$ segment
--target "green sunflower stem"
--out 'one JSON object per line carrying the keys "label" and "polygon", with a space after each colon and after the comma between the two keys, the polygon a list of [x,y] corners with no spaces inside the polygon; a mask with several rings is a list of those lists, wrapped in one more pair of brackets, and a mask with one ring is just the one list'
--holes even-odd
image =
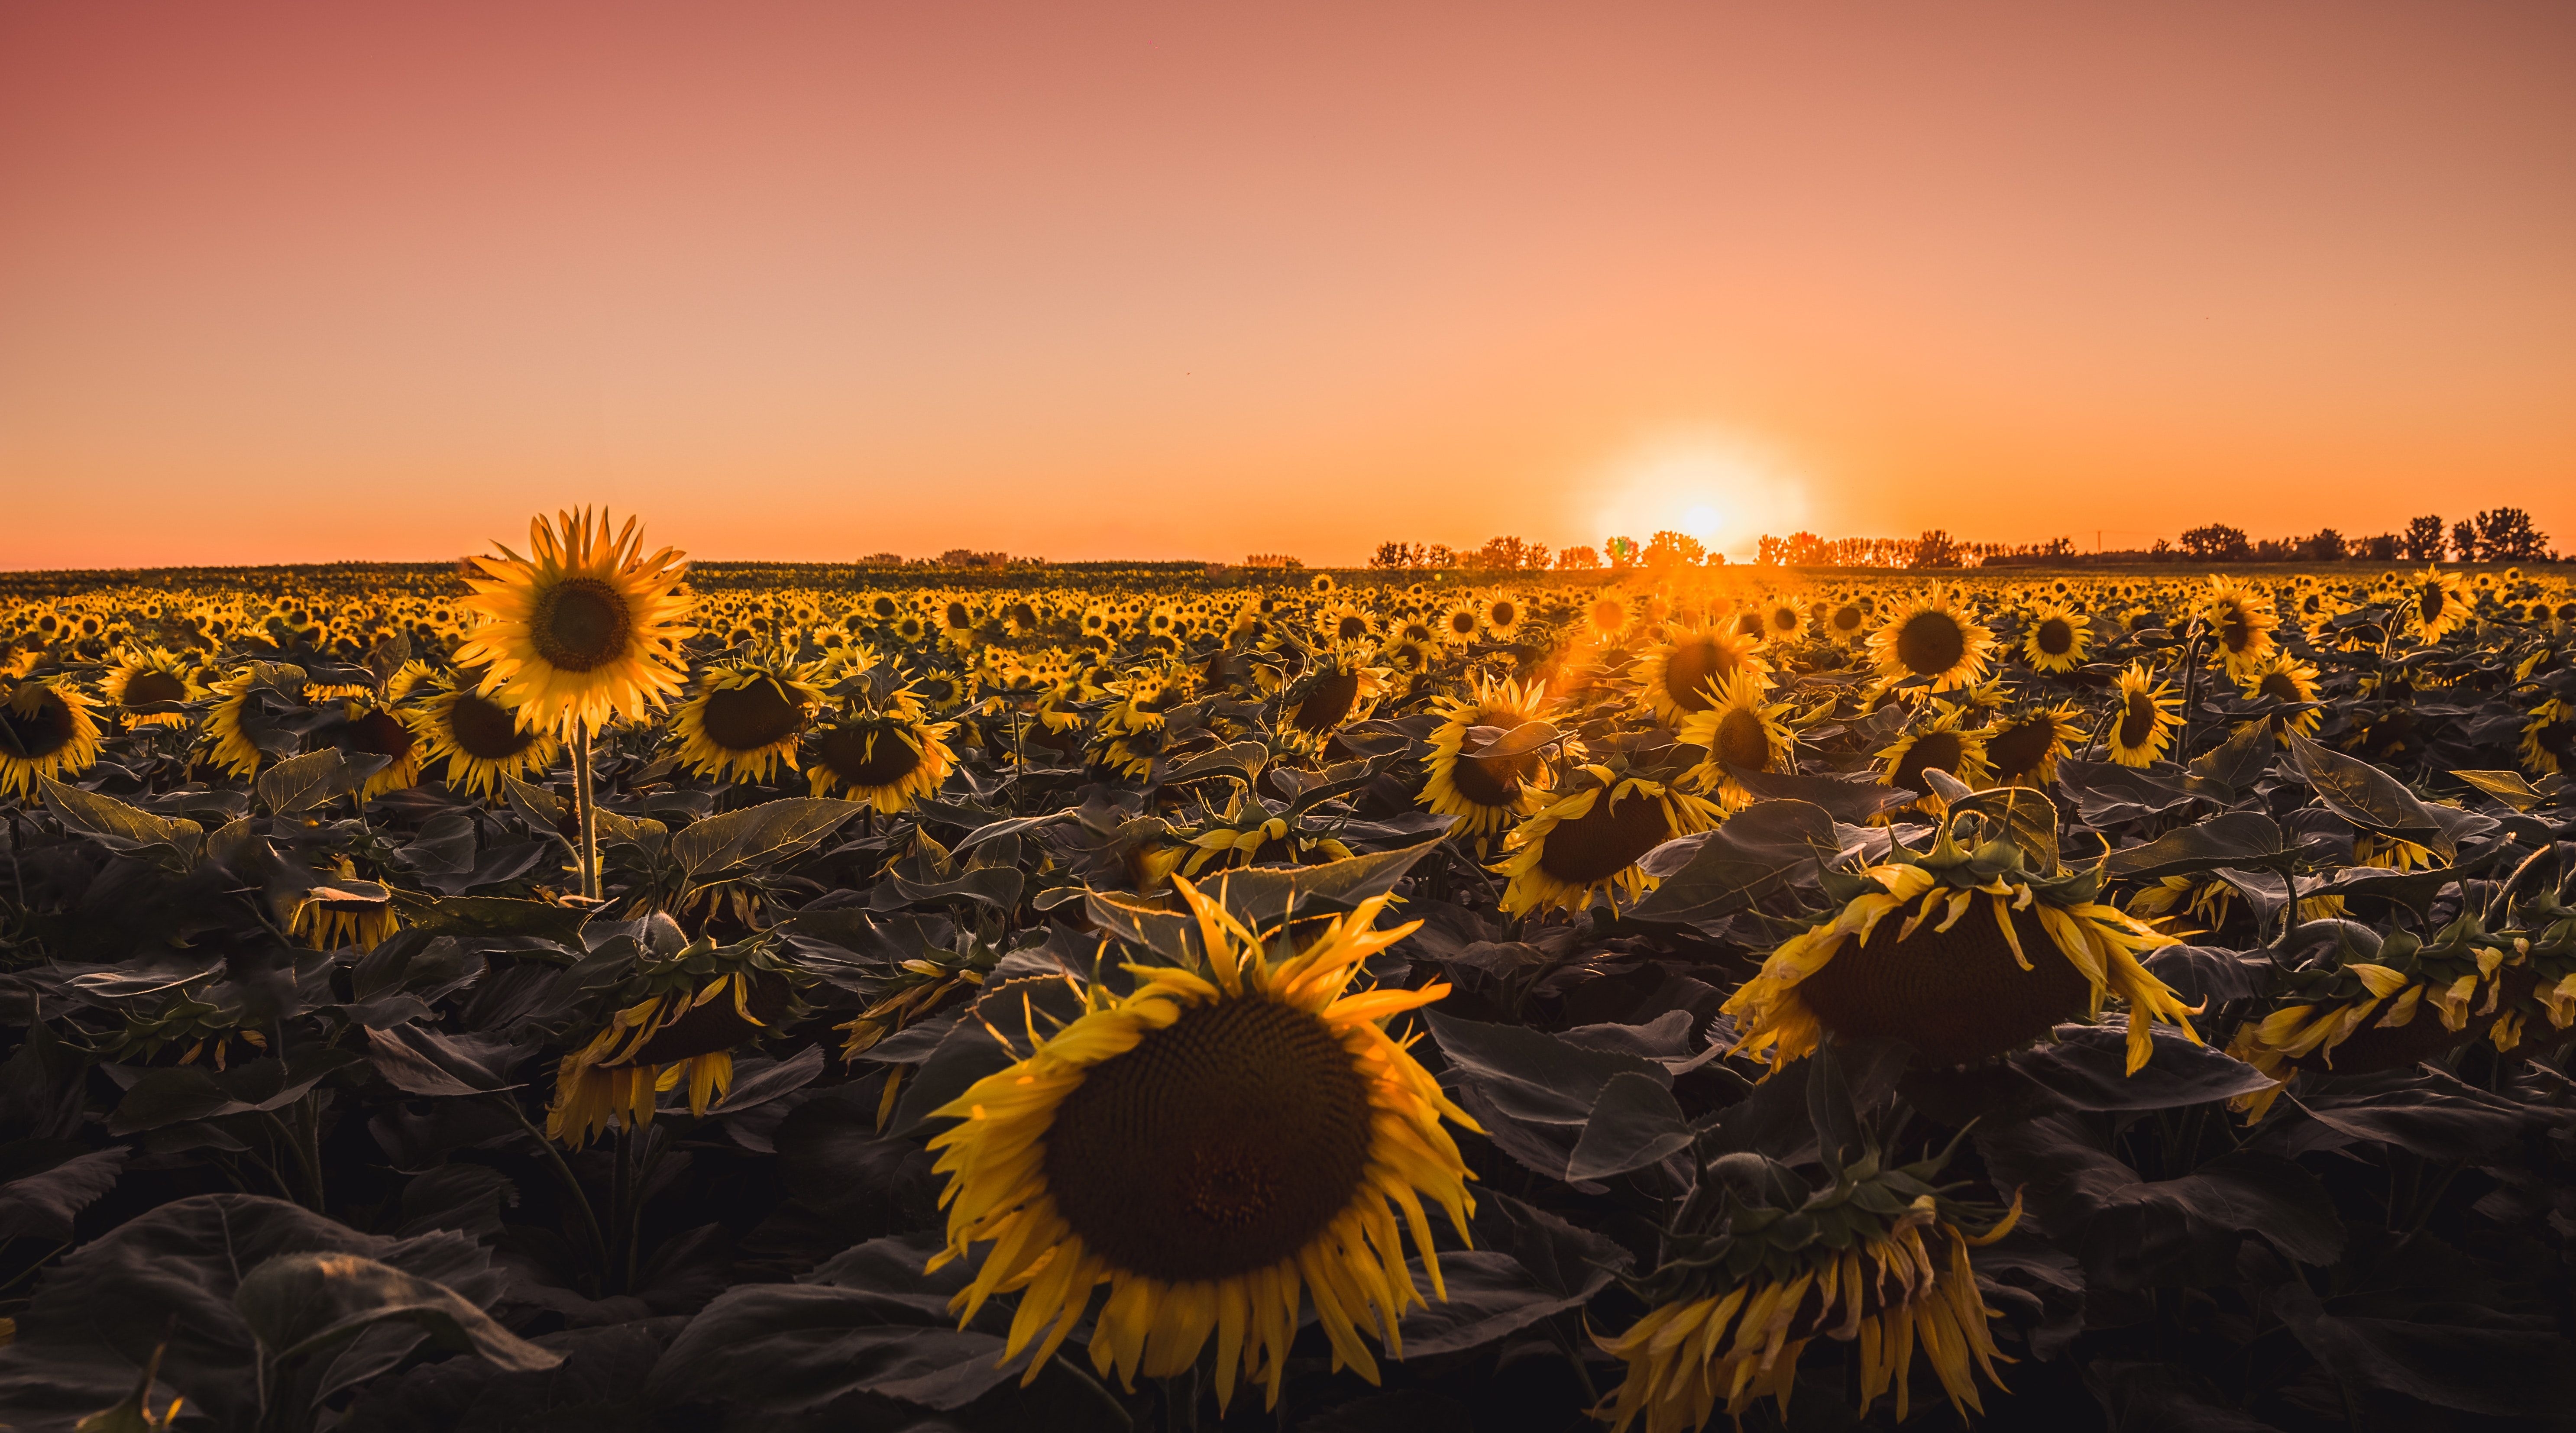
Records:
{"label": "green sunflower stem", "polygon": [[576,803],[578,830],[581,895],[587,900],[601,900],[602,892],[597,841],[595,778],[593,768],[593,734],[588,722],[575,726]]}

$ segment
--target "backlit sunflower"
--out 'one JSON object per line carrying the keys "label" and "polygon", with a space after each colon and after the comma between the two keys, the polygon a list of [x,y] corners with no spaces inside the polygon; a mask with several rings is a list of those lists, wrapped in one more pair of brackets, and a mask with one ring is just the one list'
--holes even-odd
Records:
{"label": "backlit sunflower", "polygon": [[782,760],[790,771],[797,770],[796,741],[825,695],[811,680],[808,669],[786,662],[750,662],[712,667],[701,676],[698,695],[677,705],[670,723],[680,762],[694,773],[721,781],[769,781]]}
{"label": "backlit sunflower", "polygon": [[1775,598],[1762,604],[1758,611],[1764,635],[1770,641],[1784,643],[1794,642],[1805,633],[1806,613],[1797,601],[1787,598]]}
{"label": "backlit sunflower", "polygon": [[1482,745],[1471,735],[1478,726],[1508,732],[1538,718],[1544,703],[1544,686],[1522,687],[1513,679],[1480,680],[1474,695],[1438,698],[1433,709],[1443,714],[1442,723],[1429,737],[1432,752],[1424,785],[1416,800],[1436,813],[1455,817],[1451,832],[1486,839],[1513,821],[1538,811],[1544,795],[1536,779],[1544,772],[1539,748],[1506,756],[1482,757],[1462,755],[1468,745]]}
{"label": "backlit sunflower", "polygon": [[480,691],[514,710],[520,724],[564,734],[659,709],[683,684],[676,646],[696,631],[686,623],[693,601],[681,588],[686,561],[669,547],[647,558],[633,517],[611,538],[608,516],[584,509],[561,514],[559,523],[532,518],[528,559],[502,546],[502,557],[473,559],[480,575],[467,579],[474,593],[458,605],[485,618],[455,654],[458,666],[484,666]]}
{"label": "backlit sunflower", "polygon": [[1615,909],[1623,898],[1631,904],[1658,883],[1637,865],[1642,856],[1667,840],[1715,827],[1725,815],[1715,804],[1648,777],[1622,774],[1609,765],[1592,764],[1573,769],[1566,784],[1547,794],[1549,802],[1506,837],[1504,861],[1492,868],[1509,879],[1500,906],[1507,914],[1518,915],[1561,909],[1580,913],[1597,894],[1607,892]]}
{"label": "backlit sunflower", "polygon": [[1924,809],[1938,813],[1943,805],[1923,772],[1938,768],[1972,787],[1983,786],[1992,776],[1984,732],[1966,725],[1970,714],[1962,710],[1945,710],[1911,728],[1877,753],[1874,759],[1882,784],[1909,789],[1921,796]]}
{"label": "backlit sunflower", "polygon": [[2277,648],[2273,633],[2278,624],[2275,598],[2261,589],[2223,575],[2213,576],[2203,610],[2215,643],[2213,655],[2222,663],[2231,677],[2239,679],[2269,658]]}
{"label": "backlit sunflower", "polygon": [[1997,720],[1982,733],[1987,763],[1997,784],[2048,788],[2055,780],[2057,763],[2087,734],[2078,721],[2079,709],[2070,702],[2041,708]]}
{"label": "backlit sunflower", "polygon": [[553,734],[521,728],[510,709],[476,691],[477,679],[441,671],[419,688],[429,694],[403,715],[423,744],[422,764],[445,759],[444,783],[453,790],[489,799],[502,776],[519,777],[550,768],[562,749]]}
{"label": "backlit sunflower", "polygon": [[1874,1149],[1861,1164],[1837,1171],[1821,1188],[1783,1163],[1752,1152],[1725,1155],[1708,1168],[1716,1197],[1698,1200],[1665,1242],[1664,1262],[1651,1277],[1633,1283],[1650,1310],[1621,1336],[1596,1341],[1628,1369],[1604,1417],[1621,1433],[1643,1416],[1645,1433],[1690,1433],[1707,1425],[1720,1399],[1737,1423],[1768,1396],[1786,1413],[1802,1354],[1817,1338],[1858,1345],[1861,1412],[1892,1389],[1897,1423],[1910,1414],[1910,1369],[1917,1340],[1955,1412],[1982,1411],[1975,1376],[2001,1390],[1993,1362],[2001,1356],[1986,1325],[1998,1312],[1985,1306],[1966,1250],[2001,1239],[2019,1220],[2019,1198],[2007,1209],[1954,1200],[1937,1184],[1944,1156],[1884,1170]]}
{"label": "backlit sunflower", "polygon": [[1690,774],[1699,791],[1712,792],[1729,812],[1740,810],[1755,800],[1730,768],[1760,772],[1784,770],[1797,736],[1779,717],[1789,709],[1787,703],[1765,703],[1767,678],[1759,674],[1738,673],[1718,680],[1715,705],[1687,716],[1679,729],[1678,741],[1705,748],[1709,754]]}
{"label": "backlit sunflower", "polygon": [[2177,727],[2180,704],[2169,681],[2158,684],[2143,663],[2134,663],[2120,674],[2115,687],[2116,715],[2107,731],[2111,758],[2120,765],[2146,768],[2162,757]]}
{"label": "backlit sunflower", "polygon": [[97,762],[100,747],[99,732],[89,701],[77,688],[53,679],[22,679],[9,686],[0,698],[0,792],[27,798],[39,777],[53,779],[86,771]]}
{"label": "backlit sunflower", "polygon": [[843,787],[847,799],[864,802],[881,814],[895,816],[936,793],[954,767],[954,755],[944,739],[955,730],[955,723],[928,723],[906,702],[897,702],[880,711],[857,710],[806,733],[806,773],[813,796],[826,796]]}
{"label": "backlit sunflower", "polygon": [[2530,712],[2521,734],[2519,757],[2526,770],[2536,776],[2552,774],[2576,774],[2576,709],[2566,702],[2553,698],[2544,701]]}
{"label": "backlit sunflower", "polygon": [[[2239,679],[2247,699],[2267,699],[2284,704],[2316,703],[2319,699],[2318,669],[2284,652],[2276,652],[2271,658],[2242,674]],[[2285,716],[2275,713],[2268,721],[2276,737],[2286,729],[2312,737],[2321,723],[2321,711],[2312,709]]]}
{"label": "backlit sunflower", "polygon": [[1883,677],[1898,681],[1925,681],[1935,691],[1982,682],[1996,643],[1990,629],[1972,618],[1934,589],[1897,605],[1891,616],[1868,638],[1869,653]]}
{"label": "backlit sunflower", "polygon": [[1526,611],[1518,598],[1510,595],[1496,595],[1485,598],[1478,611],[1486,633],[1495,642],[1510,642],[1517,633],[1526,617]]}
{"label": "backlit sunflower", "polygon": [[1847,645],[1862,641],[1867,630],[1868,613],[1857,601],[1846,599],[1830,605],[1822,623],[1823,631],[1836,642]]}
{"label": "backlit sunflower", "polygon": [[389,889],[377,882],[356,880],[353,866],[345,856],[335,860],[337,879],[306,891],[295,899],[287,915],[288,933],[317,951],[352,948],[365,953],[393,935],[400,926],[400,918],[389,897]]}
{"label": "backlit sunflower", "polygon": [[[2288,972],[2270,1013],[2239,1026],[2228,1052],[2281,1082],[2281,1086],[2236,1097],[2229,1103],[2254,1121],[2304,1068],[2355,1074],[2410,1067],[2485,1035],[2502,1051],[2518,1044],[2523,1016],[2504,999],[2508,962],[2516,957],[2507,942],[2486,932],[2475,911],[2458,917],[2426,943],[2405,929],[2388,932],[2368,960],[2347,960]],[[2531,992],[2535,984],[2526,973],[2522,990]]]}
{"label": "backlit sunflower", "polygon": [[2408,582],[2402,593],[2401,616],[2408,627],[2425,643],[2436,642],[2467,620],[2473,610],[2460,576],[2429,566]]}
{"label": "backlit sunflower", "polygon": [[1722,625],[1703,628],[1679,627],[1668,640],[1647,648],[1633,668],[1643,698],[1659,722],[1678,729],[1691,714],[1711,709],[1715,702],[1713,684],[1741,675],[1762,676],[1771,670],[1770,664],[1755,654],[1759,641]]}
{"label": "backlit sunflower", "polygon": [[2056,674],[2072,670],[2084,663],[2088,653],[2090,632],[2082,619],[2061,606],[2045,605],[2030,613],[2020,647],[2023,658],[2033,668],[2044,673]]}
{"label": "backlit sunflower", "polygon": [[1003,1358],[1034,1348],[1024,1382],[1034,1381],[1107,1284],[1088,1347],[1100,1375],[1167,1377],[1193,1369],[1212,1334],[1221,1409],[1240,1378],[1261,1384],[1275,1407],[1304,1304],[1310,1299],[1334,1358],[1374,1381],[1377,1366],[1361,1335],[1371,1332],[1397,1357],[1399,1318],[1423,1298],[1406,1263],[1407,1227],[1438,1298],[1446,1298],[1423,1196],[1438,1204],[1465,1238],[1471,1178],[1443,1121],[1476,1128],[1382,1023],[1445,996],[1447,985],[1345,993],[1362,962],[1419,927],[1371,928],[1388,898],[1375,896],[1298,947],[1285,930],[1253,933],[1183,881],[1174,882],[1200,922],[1204,967],[1131,966],[1136,988],[1121,998],[1092,986],[1085,1014],[935,1113],[958,1122],[933,1138],[949,1240],[934,1269],[987,1242],[991,1251],[954,1302],[963,1323],[997,1293],[1020,1293]]}
{"label": "backlit sunflower", "polygon": [[1963,806],[1943,824],[1928,855],[1894,846],[1890,860],[1854,876],[1830,873],[1826,892],[1841,903],[1781,945],[1723,1008],[1739,1022],[1738,1051],[1766,1059],[1775,1069],[1812,1052],[1823,1037],[1906,1040],[1931,1066],[1960,1066],[2021,1049],[2065,1020],[2097,1017],[2107,996],[2127,1003],[2127,1069],[2132,1074],[2150,1058],[2154,1022],[2167,1019],[2197,1043],[2180,999],[2137,961],[2137,952],[2179,943],[2096,898],[2102,888],[2099,867],[2073,873],[2032,870],[2019,847],[1999,839],[1969,850],[1957,837],[1960,821],[1983,818]]}
{"label": "backlit sunflower", "polygon": [[[122,650],[101,679],[101,693],[105,704],[126,707],[148,704],[187,702],[202,699],[208,693],[195,681],[196,661],[159,647],[145,648],[129,647]],[[157,726],[184,727],[190,720],[183,712],[131,714],[126,719],[128,727]]]}
{"label": "backlit sunflower", "polygon": [[592,1040],[562,1058],[545,1128],[548,1137],[576,1149],[613,1124],[634,1131],[654,1118],[657,1093],[686,1085],[690,1114],[700,1116],[731,1087],[734,1048],[797,1017],[799,1010],[792,971],[758,940],[727,948],[702,940],[665,956],[649,956],[619,998],[627,1002]]}

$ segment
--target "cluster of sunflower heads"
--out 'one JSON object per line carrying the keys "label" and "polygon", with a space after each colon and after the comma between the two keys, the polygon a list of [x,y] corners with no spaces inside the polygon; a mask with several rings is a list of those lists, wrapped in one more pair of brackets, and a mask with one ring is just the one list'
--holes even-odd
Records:
{"label": "cluster of sunflower heads", "polygon": [[2096,1017],[2113,996],[2128,1007],[2128,1072],[2146,1064],[2158,1020],[2197,1042],[2188,1017],[2195,1012],[2138,962],[2138,953],[2177,942],[2101,901],[2100,867],[2065,868],[2057,854],[2053,810],[2039,792],[2006,788],[1956,800],[1928,852],[1918,853],[1894,842],[1886,859],[1857,872],[1826,871],[1822,885],[1830,905],[1806,917],[1724,1007],[1740,1022],[1739,1050],[1766,1057],[1775,1068],[1812,1052],[1826,1039],[1882,1038],[1904,1041],[1933,1066],[1961,1066],[2006,1054],[2044,1036],[2060,1021]]}
{"label": "cluster of sunflower heads", "polygon": [[1858,1346],[1861,1410],[1892,1389],[1899,1422],[1910,1412],[1908,1376],[1918,1341],[1954,1410],[1982,1412],[1975,1374],[2001,1388],[1993,1363],[1999,1357],[1966,1250],[2002,1238],[2019,1218],[2018,1196],[2009,1209],[1957,1200],[1934,1183],[1950,1152],[1890,1168],[1873,1141],[1818,1183],[1785,1163],[1753,1152],[1730,1153],[1708,1163],[1654,1274],[1629,1283],[1650,1309],[1627,1333],[1598,1341],[1629,1369],[1605,1414],[1620,1433],[1643,1415],[1647,1433],[1681,1433],[1706,1426],[1720,1398],[1736,1419],[1767,1395],[1786,1413],[1802,1354],[1817,1337]]}
{"label": "cluster of sunflower heads", "polygon": [[768,937],[759,937],[728,947],[703,938],[664,953],[647,952],[619,998],[619,1007],[601,1031],[561,1061],[547,1124],[548,1136],[576,1149],[615,1122],[632,1131],[647,1126],[654,1116],[658,1093],[686,1086],[689,1113],[700,1116],[732,1086],[734,1049],[766,1032],[780,1028],[804,1013],[796,992],[806,976],[778,955]]}
{"label": "cluster of sunflower heads", "polygon": [[[2283,1085],[2237,1097],[2230,1104],[2257,1120],[2298,1071],[2312,1069],[2351,1074],[2412,1066],[2483,1036],[2505,1051],[2519,1045],[2538,990],[2537,970],[2528,957],[2530,942],[2490,935],[2476,911],[2465,912],[2426,941],[2401,929],[2380,939],[2375,950],[2355,948],[2353,938],[2369,939],[2366,929],[2347,926],[2335,956],[2283,975],[2268,1014],[2239,1026],[2228,1052],[2281,1081]],[[2561,1005],[2537,1000],[2554,1025]],[[2569,939],[2576,944],[2576,920],[2569,921]],[[2564,963],[2576,971],[2576,951]]]}

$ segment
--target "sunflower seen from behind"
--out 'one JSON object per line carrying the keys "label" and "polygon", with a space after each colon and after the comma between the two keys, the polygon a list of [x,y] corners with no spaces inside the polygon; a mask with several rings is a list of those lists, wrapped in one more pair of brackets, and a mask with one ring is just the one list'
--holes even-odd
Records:
{"label": "sunflower seen from behind", "polygon": [[1196,1366],[1212,1335],[1220,1408],[1242,1380],[1260,1384],[1275,1408],[1304,1307],[1311,1303],[1339,1367],[1377,1378],[1367,1335],[1400,1358],[1398,1320],[1424,1296],[1406,1262],[1406,1233],[1426,1267],[1434,1299],[1446,1296],[1424,1203],[1438,1205],[1463,1239],[1469,1227],[1468,1171],[1446,1126],[1476,1129],[1384,1022],[1443,997],[1448,987],[1349,990],[1362,962],[1419,927],[1372,928],[1388,898],[1373,897],[1310,936],[1250,929],[1177,877],[1174,884],[1195,915],[1204,957],[1192,966],[1132,966],[1132,994],[1088,987],[1084,1014],[934,1113],[954,1123],[933,1138],[949,1240],[934,1269],[989,1243],[992,1250],[953,1302],[963,1324],[995,1295],[1018,1293],[1003,1359],[1032,1350],[1023,1384],[1036,1378],[1107,1286],[1090,1334],[1090,1364],[1104,1377],[1171,1377]]}

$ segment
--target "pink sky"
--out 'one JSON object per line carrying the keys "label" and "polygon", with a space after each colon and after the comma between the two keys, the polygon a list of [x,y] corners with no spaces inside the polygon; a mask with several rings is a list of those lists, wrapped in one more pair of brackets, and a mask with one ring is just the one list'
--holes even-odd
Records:
{"label": "pink sky", "polygon": [[1471,544],[1503,531],[1558,545],[1676,525],[1742,552],[1759,529],[2139,543],[2214,519],[2270,535],[2333,525],[2351,535],[2512,502],[2576,550],[2576,15],[2569,4],[1443,5],[272,4],[25,0],[0,20],[0,567],[444,558],[522,535],[530,511],[589,501],[642,512],[652,537],[709,557],[826,560],[967,546],[1071,558],[1291,554],[1350,563],[1384,537]]}

